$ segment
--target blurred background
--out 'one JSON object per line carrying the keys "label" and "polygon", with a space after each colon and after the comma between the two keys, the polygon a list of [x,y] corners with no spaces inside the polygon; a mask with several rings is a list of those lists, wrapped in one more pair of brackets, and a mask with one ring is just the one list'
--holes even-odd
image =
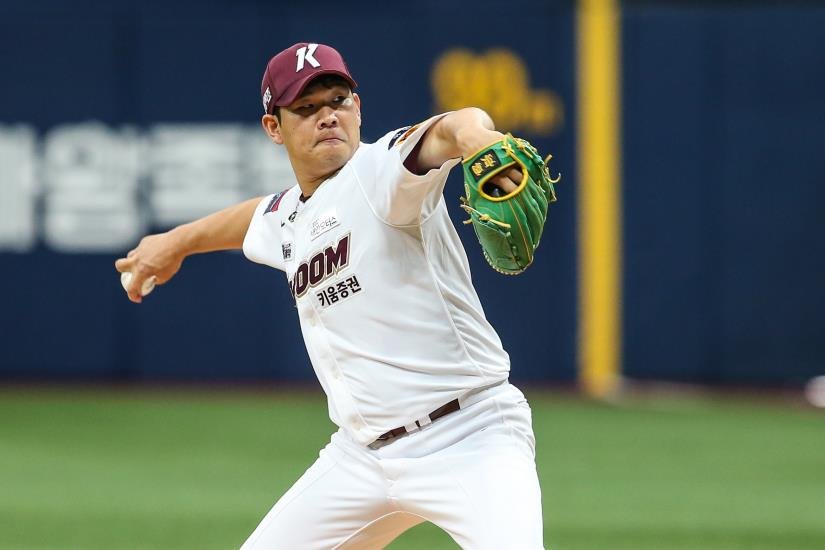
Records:
{"label": "blurred background", "polygon": [[[261,132],[260,78],[268,58],[296,41],[325,42],[341,50],[360,88],[364,142],[446,110],[472,105],[487,109],[501,129],[531,140],[563,177],[535,263],[523,276],[505,279],[486,267],[471,229],[459,226],[484,308],[512,357],[512,380],[524,388],[533,403],[549,548],[825,548],[825,417],[802,399],[825,404],[825,388],[810,382],[825,373],[825,9],[821,2],[544,0],[375,2],[151,1],[68,2],[1,0],[0,7],[0,339],[0,548],[237,548],[272,503],[309,464],[332,430],[303,343],[283,273],[247,262],[238,252],[188,258],[178,277],[137,306],[128,302],[112,265],[144,236],[295,183],[287,159]],[[451,546],[450,540],[426,526],[402,537],[396,547]],[[452,215],[459,224],[460,175],[455,172],[444,193]]]}

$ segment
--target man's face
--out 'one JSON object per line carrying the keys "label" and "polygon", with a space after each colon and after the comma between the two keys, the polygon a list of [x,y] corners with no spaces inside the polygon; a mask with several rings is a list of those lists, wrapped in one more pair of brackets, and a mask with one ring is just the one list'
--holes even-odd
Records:
{"label": "man's face", "polygon": [[288,106],[281,108],[280,123],[267,131],[275,142],[285,146],[294,169],[299,173],[317,177],[329,175],[342,167],[352,157],[360,142],[360,98],[345,85],[336,83],[330,84],[314,83],[307,87],[299,98]]}

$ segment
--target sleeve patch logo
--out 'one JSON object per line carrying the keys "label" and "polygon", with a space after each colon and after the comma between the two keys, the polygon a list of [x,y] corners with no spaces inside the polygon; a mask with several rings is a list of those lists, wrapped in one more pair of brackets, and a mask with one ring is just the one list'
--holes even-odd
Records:
{"label": "sleeve patch logo", "polygon": [[275,194],[266,208],[263,213],[265,215],[269,213],[276,212],[280,204],[281,200],[286,193],[286,190],[280,192]]}
{"label": "sleeve patch logo", "polygon": [[410,126],[407,126],[398,130],[394,135],[389,142],[388,149],[388,150],[392,148],[395,144],[398,139],[408,130],[410,129]]}
{"label": "sleeve patch logo", "polygon": [[[421,125],[420,123],[409,127],[405,129],[399,130],[399,131],[390,143],[390,148],[394,145],[399,146],[411,136]],[[399,137],[398,136],[403,130],[403,134]]]}

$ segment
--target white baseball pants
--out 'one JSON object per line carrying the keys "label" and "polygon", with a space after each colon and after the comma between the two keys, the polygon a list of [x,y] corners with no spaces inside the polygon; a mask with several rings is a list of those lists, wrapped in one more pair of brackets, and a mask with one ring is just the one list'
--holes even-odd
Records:
{"label": "white baseball pants", "polygon": [[476,401],[426,426],[376,450],[358,444],[341,430],[335,433],[316,461],[273,507],[244,544],[241,550],[370,548],[382,548],[406,530],[426,520],[442,528],[464,549],[531,550],[543,548],[541,497],[535,464],[534,443],[529,406],[519,390],[506,382],[476,395]]}

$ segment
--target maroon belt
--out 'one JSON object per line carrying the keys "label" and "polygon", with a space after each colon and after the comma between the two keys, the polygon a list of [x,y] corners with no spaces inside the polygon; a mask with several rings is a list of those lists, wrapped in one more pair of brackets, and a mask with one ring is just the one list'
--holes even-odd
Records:
{"label": "maroon belt", "polygon": [[[431,412],[428,416],[431,422],[436,420],[451,413],[459,410],[460,408],[458,398],[440,407]],[[375,442],[376,443],[380,441],[385,444],[390,440],[403,435],[407,433],[407,429],[403,426],[401,426],[386,432],[378,437]],[[415,423],[420,429],[421,425],[416,419]]]}

